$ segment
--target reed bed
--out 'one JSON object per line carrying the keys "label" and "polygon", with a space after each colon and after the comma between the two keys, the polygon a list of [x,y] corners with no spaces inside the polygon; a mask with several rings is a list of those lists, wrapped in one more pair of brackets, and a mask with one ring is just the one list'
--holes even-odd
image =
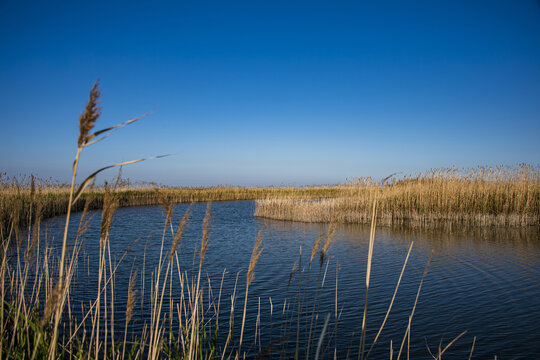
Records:
{"label": "reed bed", "polygon": [[423,174],[394,178],[381,184],[369,178],[357,179],[341,188],[341,194],[332,199],[300,199],[269,196],[265,199],[256,201],[256,216],[274,219],[308,222],[328,222],[332,220],[342,223],[371,223],[371,200],[377,195],[379,209],[377,222],[382,225],[405,225],[415,227],[424,227],[453,225],[466,226],[521,226],[540,225],[540,167],[523,164],[517,167],[507,167],[463,169],[436,169]]}
{"label": "reed bed", "polygon": [[[332,198],[338,196],[344,191],[341,187],[331,186],[285,187],[252,187],[226,186],[204,187],[160,187],[153,185],[133,185],[120,183],[116,190],[119,207],[144,206],[161,205],[164,196],[169,202],[176,204],[185,203],[253,200],[271,197],[278,198],[282,197],[300,199],[309,199]],[[50,180],[42,180],[33,176],[19,179],[8,177],[4,174],[0,174],[0,227],[4,232],[8,231],[9,225],[14,219],[22,226],[27,226],[31,215],[39,209],[41,216],[45,219],[66,214],[69,201],[70,186]],[[104,187],[93,187],[85,192],[72,206],[73,212],[81,212],[86,205],[91,210],[102,209],[106,191]]]}

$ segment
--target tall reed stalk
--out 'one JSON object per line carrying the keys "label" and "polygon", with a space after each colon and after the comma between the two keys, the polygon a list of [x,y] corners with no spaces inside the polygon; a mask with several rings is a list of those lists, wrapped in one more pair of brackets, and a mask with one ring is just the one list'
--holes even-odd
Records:
{"label": "tall reed stalk", "polygon": [[370,233],[368,249],[366,276],[365,292],[364,309],[362,320],[361,340],[360,347],[359,356],[358,358],[364,360],[364,352],[366,335],[367,323],[368,296],[371,274],[371,269],[373,253],[373,249],[375,237],[376,220],[377,218],[376,214],[377,208],[377,191],[376,189],[373,200],[372,215],[372,220],[370,229]]}
{"label": "tall reed stalk", "polygon": [[246,286],[244,303],[242,321],[240,338],[239,345],[238,354],[242,355],[241,351],[243,340],[244,329],[246,316],[247,304],[248,298],[249,288],[254,278],[254,273],[255,267],[263,251],[262,244],[262,235],[263,229],[260,229],[256,238],[250,261],[248,271],[246,277]]}
{"label": "tall reed stalk", "polygon": [[[132,119],[120,124],[116,125],[91,133],[97,120],[101,114],[101,108],[99,105],[99,99],[101,94],[99,90],[99,82],[96,82],[90,91],[89,99],[84,112],[81,115],[79,119],[79,134],[76,153],[72,168],[72,179],[70,187],[66,218],[63,235],[58,275],[58,279],[53,292],[47,301],[54,312],[51,344],[49,350],[49,359],[56,359],[59,325],[67,298],[69,283],[65,282],[72,276],[72,266],[69,267],[66,272],[67,250],[68,246],[67,241],[72,206],[79,198],[88,185],[93,181],[96,175],[105,170],[113,167],[126,165],[145,160],[143,159],[135,160],[107,166],[96,171],[86,178],[75,193],[75,185],[80,155],[83,149],[99,142],[107,137],[110,133],[114,129],[128,125],[136,121],[141,118]],[[72,265],[75,260],[72,256],[70,263]]]}

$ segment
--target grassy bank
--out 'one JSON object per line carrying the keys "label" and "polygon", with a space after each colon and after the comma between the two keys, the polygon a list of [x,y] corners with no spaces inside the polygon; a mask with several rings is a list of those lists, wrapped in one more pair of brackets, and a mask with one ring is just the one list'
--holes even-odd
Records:
{"label": "grassy bank", "polygon": [[517,226],[540,225],[540,167],[522,165],[518,167],[477,168],[465,170],[451,169],[436,169],[420,175],[391,178],[383,184],[369,179],[358,179],[341,188],[341,192],[331,199],[310,200],[280,197],[270,197],[256,202],[256,216],[282,220],[310,222],[370,223],[371,218],[371,205],[375,197],[378,203],[378,224],[390,225],[433,226],[453,224],[471,226]]}
{"label": "grassy bank", "polygon": [[[159,188],[159,195],[156,187],[126,186],[118,186],[115,191],[119,207],[161,205],[164,200],[175,204],[183,203],[252,200],[272,198],[318,199],[323,198],[335,198],[345,191],[340,187],[320,186],[314,186],[298,188],[288,187],[243,187],[221,186],[211,187]],[[3,177],[0,173],[0,229],[4,232],[8,231],[11,224],[27,227],[32,214],[39,212],[41,217],[45,219],[60,215],[66,214],[69,201],[70,187],[49,181],[44,181],[33,178],[18,179]],[[106,190],[102,187],[87,190],[72,206],[72,211],[79,212],[86,206],[91,210],[102,209]]]}
{"label": "grassy bank", "polygon": [[[540,225],[540,167],[522,165],[518,167],[478,168],[466,170],[448,169],[433,170],[425,174],[392,178],[383,185],[369,178],[357,179],[344,185],[297,187],[242,187],[222,186],[203,188],[160,188],[159,193],[152,187],[119,186],[116,190],[119,207],[159,205],[165,200],[172,203],[181,203],[247,200],[257,200],[255,216],[274,219],[313,222],[370,223],[371,204],[375,195],[379,204],[378,221],[380,225],[408,225],[417,227],[450,224],[473,226],[519,226]],[[32,213],[40,212],[43,219],[66,214],[70,189],[67,185],[35,180],[31,178],[18,180],[0,176],[0,229],[5,233],[11,224],[27,227]],[[85,205],[91,210],[103,208],[105,188],[88,189],[72,207],[72,211],[82,211]]]}

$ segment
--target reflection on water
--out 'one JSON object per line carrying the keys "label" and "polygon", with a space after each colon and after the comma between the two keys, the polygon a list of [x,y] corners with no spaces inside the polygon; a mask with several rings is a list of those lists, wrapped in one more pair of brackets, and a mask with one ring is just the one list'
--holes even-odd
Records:
{"label": "reflection on water", "polygon": [[[414,247],[387,324],[371,356],[377,358],[389,356],[390,339],[398,350],[402,341],[428,257],[433,252],[431,264],[423,285],[412,323],[410,341],[412,358],[429,358],[428,347],[435,352],[441,341],[444,346],[463,331],[468,332],[447,351],[448,358],[467,358],[476,336],[475,357],[483,358],[534,358],[540,351],[540,315],[536,312],[540,307],[540,233],[538,227],[515,229],[487,228],[468,229],[453,227],[430,230],[377,228],[372,274],[369,293],[367,344],[371,344],[387,310],[410,244],[414,240]],[[296,344],[296,323],[300,323],[300,346],[307,345],[313,303],[317,305],[319,317],[313,318],[314,338],[318,338],[326,314],[331,314],[329,330],[323,349],[325,357],[334,357],[334,347],[338,358],[355,357],[358,352],[365,292],[365,274],[369,226],[343,225],[338,227],[335,243],[330,248],[329,257],[321,266],[318,256],[309,267],[312,246],[319,235],[327,230],[326,225],[265,220],[253,217],[254,202],[224,202],[212,204],[210,244],[205,259],[205,270],[213,285],[219,286],[223,271],[227,271],[223,283],[223,318],[228,319],[228,308],[238,272],[238,289],[243,289],[251,252],[258,230],[264,226],[264,252],[255,270],[255,279],[251,286],[246,333],[250,352],[257,353],[274,340],[273,351],[286,347],[293,351]],[[111,231],[111,250],[119,260],[128,247],[132,246],[119,268],[116,278],[116,300],[119,308],[125,308],[130,271],[144,265],[146,287],[150,282],[159,257],[164,217],[159,207],[121,208],[116,213]],[[99,243],[99,216],[95,216],[85,237],[84,249],[73,290],[73,303],[88,304],[97,287],[95,273]],[[195,254],[200,243],[205,204],[194,204],[190,221],[179,248],[180,261],[188,276],[198,263]],[[47,222],[47,240],[50,245],[59,244],[61,239],[62,219],[56,218]],[[140,331],[149,305],[144,297],[139,298],[132,332]],[[177,205],[173,225],[178,223],[188,205]],[[255,326],[258,317],[261,324],[261,346],[255,339]],[[238,334],[240,312],[237,307],[234,326]],[[290,272],[298,260],[303,272]],[[179,284],[173,284],[172,295],[178,297]],[[171,236],[166,235],[165,250],[170,248]],[[316,282],[324,280],[324,287],[318,292]],[[120,312],[116,320],[121,324],[124,316]],[[237,299],[243,299],[243,293],[239,290]],[[298,288],[304,289],[298,299]],[[72,222],[78,224],[78,214]]]}

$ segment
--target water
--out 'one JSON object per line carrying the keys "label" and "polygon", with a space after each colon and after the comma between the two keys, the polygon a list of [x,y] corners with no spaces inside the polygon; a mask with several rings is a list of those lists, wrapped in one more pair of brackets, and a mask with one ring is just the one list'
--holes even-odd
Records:
{"label": "water", "polygon": [[[370,357],[374,358],[389,357],[391,339],[395,357],[403,339],[426,264],[433,253],[421,290],[412,321],[410,337],[410,354],[412,358],[430,358],[429,349],[435,354],[440,344],[443,349],[455,337],[466,331],[445,353],[445,358],[468,358],[474,340],[473,358],[528,359],[536,357],[540,352],[540,245],[538,228],[518,229],[485,229],[467,230],[458,228],[435,231],[377,228],[369,293],[366,348],[370,347],[386,313],[410,244],[414,240],[413,249],[387,323]],[[255,269],[255,279],[250,287],[243,349],[253,354],[270,352],[276,355],[281,351],[286,358],[293,355],[297,340],[296,325],[300,321],[300,353],[305,352],[315,298],[319,299],[318,316],[313,319],[312,358],[325,318],[329,313],[329,323],[322,345],[322,358],[333,358],[335,350],[337,358],[356,358],[359,347],[365,296],[365,277],[369,230],[366,226],[339,226],[333,243],[321,267],[318,254],[309,267],[312,245],[327,225],[264,220],[253,216],[254,202],[214,202],[211,212],[210,242],[204,261],[204,276],[209,278],[216,298],[223,278],[220,314],[222,331],[220,343],[227,334],[233,288],[237,287],[234,326],[235,341],[238,341],[244,300],[245,278],[257,232],[263,227],[263,253]],[[130,273],[138,269],[139,294],[129,334],[138,334],[148,316],[149,305],[147,295],[160,254],[164,215],[158,206],[117,209],[110,235],[111,255],[118,260],[123,257],[115,276],[115,299],[117,328],[122,330]],[[72,293],[72,303],[87,306],[96,294],[100,212],[95,212],[87,232]],[[179,262],[190,279],[196,271],[199,263],[198,253],[206,204],[194,204],[191,208],[192,214],[178,250]],[[47,243],[54,248],[61,244],[62,217],[45,222]],[[189,205],[177,205],[172,223],[175,229]],[[176,275],[172,285],[172,299],[178,299],[180,286]],[[164,251],[170,251],[170,230],[165,238]],[[290,272],[297,261],[301,262],[302,272]],[[324,278],[324,285],[317,296],[317,281]],[[78,225],[80,214],[74,214],[72,229]],[[257,316],[263,329],[256,335]],[[168,289],[163,311],[168,312]],[[143,266],[145,286],[142,290]]]}

